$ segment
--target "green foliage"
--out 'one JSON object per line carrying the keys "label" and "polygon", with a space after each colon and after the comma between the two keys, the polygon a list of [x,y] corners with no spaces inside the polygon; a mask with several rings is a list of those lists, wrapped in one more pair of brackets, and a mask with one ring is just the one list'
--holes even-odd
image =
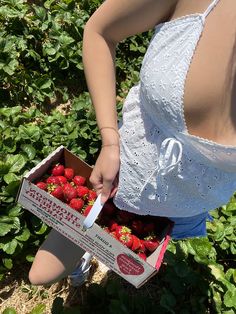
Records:
{"label": "green foliage", "polygon": [[17,313],[14,308],[8,307],[10,308],[6,308],[3,312],[2,314],[17,314]]}
{"label": "green foliage", "polygon": [[[0,281],[6,271],[12,269],[17,262],[32,262],[35,251],[48,233],[48,227],[36,217],[25,211],[14,201],[23,175],[57,147],[62,144],[89,163],[94,165],[100,146],[100,140],[94,113],[87,90],[82,66],[82,40],[84,26],[89,17],[103,1],[101,0],[50,0],[44,1],[0,0],[0,97],[1,101],[0,112]],[[234,195],[228,204],[212,212],[213,221],[207,223],[208,237],[175,242],[172,241],[165,256],[165,262],[157,276],[153,280],[154,297],[150,298],[149,294],[137,291],[129,296],[123,285],[115,281],[111,281],[104,287],[95,284],[89,287],[87,295],[87,302],[82,306],[71,309],[64,309],[62,299],[55,298],[52,308],[52,313],[130,313],[179,313],[183,314],[194,313],[219,313],[230,314],[236,312],[236,199]],[[117,74],[118,110],[120,114],[123,99],[131,86],[138,81],[138,75],[143,56],[151,36],[150,32],[132,37],[120,43],[117,49],[116,70]],[[44,304],[40,302],[30,313],[44,313]],[[25,287],[26,293],[37,294],[37,290]],[[57,105],[65,103],[65,110],[55,109]],[[15,309],[9,308],[2,313],[16,313]]]}
{"label": "green foliage", "polygon": [[31,310],[29,314],[44,314],[45,312],[46,306],[43,304],[39,304],[35,306],[32,311]]}
{"label": "green foliage", "polygon": [[63,299],[59,297],[58,297],[56,298],[55,298],[52,306],[51,313],[54,314],[59,314],[57,313],[64,314],[81,314],[80,307],[81,306],[75,306],[72,308],[64,307],[63,304]]}
{"label": "green foliage", "polygon": [[42,104],[50,103],[59,99],[64,101],[68,101],[68,89],[73,90],[80,91],[85,89],[82,63],[82,44],[83,28],[85,23],[89,16],[87,12],[82,9],[76,1],[45,1],[43,5],[29,4],[25,1],[0,1],[1,6],[0,11],[1,38],[0,43],[1,50],[0,57],[0,63],[1,93],[7,105],[10,101],[14,104],[21,102],[25,104],[29,103]]}
{"label": "green foliage", "polygon": [[[2,104],[7,105],[27,104],[48,105],[65,102],[82,92],[86,91],[86,85],[83,71],[82,56],[82,41],[84,25],[92,13],[102,1],[88,1],[62,0],[34,1],[32,5],[26,1],[0,0],[0,7],[0,93]],[[123,81],[130,78],[137,79],[137,73],[150,36],[136,36],[120,44],[117,50],[117,66],[118,88]]]}

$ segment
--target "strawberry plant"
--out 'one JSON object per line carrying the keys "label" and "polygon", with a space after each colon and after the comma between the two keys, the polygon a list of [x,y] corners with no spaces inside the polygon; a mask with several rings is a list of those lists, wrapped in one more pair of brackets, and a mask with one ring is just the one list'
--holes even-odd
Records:
{"label": "strawberry plant", "polygon": [[[32,260],[36,250],[47,234],[49,228],[37,218],[15,204],[15,198],[22,176],[57,147],[62,144],[90,164],[94,164],[100,145],[100,138],[85,81],[81,56],[83,29],[88,18],[102,2],[102,0],[49,0],[45,1],[7,0],[0,0],[0,170],[0,279],[18,263]],[[172,241],[165,256],[165,261],[158,275],[152,279],[155,295],[143,294],[136,291],[130,296],[122,283],[110,282],[104,287],[93,285],[88,289],[86,298],[87,302],[75,310],[76,313],[184,313],[216,313],[233,314],[236,310],[236,199],[233,195],[229,203],[212,212],[213,221],[207,223],[208,237],[178,241]],[[117,48],[116,70],[117,74],[117,98],[119,117],[123,99],[132,85],[138,81],[138,75],[143,56],[151,36],[151,31],[142,35],[134,36],[120,43]],[[124,212],[119,211],[118,222],[110,220],[108,227],[115,238],[117,225],[123,220],[124,224],[133,219],[136,229],[136,237],[143,233],[152,233],[153,224],[143,226]],[[145,243],[133,239],[132,245],[138,247],[137,254],[145,254]],[[66,309],[55,301],[51,313],[67,313]],[[34,312],[43,312],[43,305],[39,304]],[[61,185],[66,183],[64,177],[59,179]],[[107,206],[106,212],[111,214],[113,209]],[[92,200],[95,196],[89,192],[88,198]],[[87,215],[90,209],[89,204],[85,210]],[[60,104],[64,105],[59,109],[54,109]],[[17,311],[12,309],[5,313]],[[79,204],[71,204],[78,208]],[[77,194],[84,192],[77,190]]]}
{"label": "strawberry plant", "polygon": [[[0,57],[1,61],[0,68],[0,94],[2,101],[5,105],[23,103],[28,106],[32,103],[39,105],[54,105],[60,102],[65,102],[74,97],[74,95],[86,91],[86,85],[83,71],[82,58],[82,46],[83,28],[89,17],[102,1],[79,1],[72,0],[36,1],[30,2],[22,0],[0,0],[0,48]],[[122,97],[127,91],[124,81],[137,80],[139,67],[145,50],[145,46],[150,38],[150,34],[145,37],[138,35],[119,45],[117,52],[117,66],[118,88],[124,90]]]}

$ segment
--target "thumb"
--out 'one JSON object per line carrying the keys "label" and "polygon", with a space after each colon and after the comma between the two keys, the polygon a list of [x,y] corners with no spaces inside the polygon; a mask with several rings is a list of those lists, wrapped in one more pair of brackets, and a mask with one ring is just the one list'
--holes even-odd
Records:
{"label": "thumb", "polygon": [[101,198],[101,203],[104,204],[108,199],[110,195],[112,187],[112,183],[109,181],[105,182],[104,181],[103,186]]}

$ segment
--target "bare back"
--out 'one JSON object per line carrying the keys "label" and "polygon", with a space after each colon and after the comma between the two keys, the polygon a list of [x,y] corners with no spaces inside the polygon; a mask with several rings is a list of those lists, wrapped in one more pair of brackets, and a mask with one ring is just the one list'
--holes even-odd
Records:
{"label": "bare back", "polygon": [[[209,139],[220,144],[236,146],[236,2],[232,0],[221,1],[221,0],[207,17],[203,32],[195,51],[187,77],[185,87],[184,104],[185,118],[189,133],[198,136]],[[204,12],[211,2],[210,0],[196,1],[180,0],[177,5],[170,20],[191,14]]]}

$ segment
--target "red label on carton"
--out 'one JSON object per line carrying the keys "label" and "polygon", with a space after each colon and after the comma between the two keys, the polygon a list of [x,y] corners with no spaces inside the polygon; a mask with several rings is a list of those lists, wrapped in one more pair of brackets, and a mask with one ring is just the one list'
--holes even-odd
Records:
{"label": "red label on carton", "polygon": [[121,272],[126,275],[140,275],[144,272],[144,268],[140,263],[140,262],[135,260],[134,258],[129,256],[125,254],[119,254],[117,257],[117,263]]}

